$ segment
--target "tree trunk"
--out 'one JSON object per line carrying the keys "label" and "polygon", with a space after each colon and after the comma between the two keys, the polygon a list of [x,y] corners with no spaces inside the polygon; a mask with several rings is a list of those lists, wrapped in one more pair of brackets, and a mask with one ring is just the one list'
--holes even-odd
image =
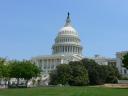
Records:
{"label": "tree trunk", "polygon": [[10,77],[8,80],[8,89],[10,86]]}
{"label": "tree trunk", "polygon": [[27,88],[28,81],[30,80],[26,80],[26,86]]}
{"label": "tree trunk", "polygon": [[0,86],[1,84],[1,77],[0,79]]}
{"label": "tree trunk", "polygon": [[17,78],[17,87],[19,84],[19,80],[21,79]]}
{"label": "tree trunk", "polygon": [[7,82],[6,78],[4,78],[4,83],[6,89],[6,80]]}

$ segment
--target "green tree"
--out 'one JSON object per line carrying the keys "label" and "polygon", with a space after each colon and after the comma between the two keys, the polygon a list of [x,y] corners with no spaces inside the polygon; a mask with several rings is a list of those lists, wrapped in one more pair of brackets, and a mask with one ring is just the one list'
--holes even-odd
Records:
{"label": "green tree", "polygon": [[68,83],[70,76],[69,71],[70,73],[70,69],[69,65],[65,64],[61,64],[57,66],[57,70],[58,80],[57,78],[58,83],[63,84],[64,85]]}
{"label": "green tree", "polygon": [[71,62],[69,63],[70,69],[70,78],[69,83],[70,85],[79,86],[87,85],[89,80],[88,77],[88,73],[85,67],[82,62],[78,61],[73,61],[75,62]]}
{"label": "green tree", "polygon": [[17,80],[17,85],[19,85],[19,80],[23,78],[26,80],[26,87],[29,79],[30,80],[32,77],[37,77],[40,73],[40,69],[34,64],[29,61],[25,60],[23,61],[19,61],[15,60],[15,61],[10,62],[10,78],[16,78]]}
{"label": "green tree", "polygon": [[22,76],[20,76],[26,80],[26,85],[28,83],[28,79],[29,81],[32,77],[36,77],[40,75],[41,70],[34,64],[29,61],[23,61],[22,64],[23,68],[22,72]]}
{"label": "green tree", "polygon": [[68,64],[61,64],[57,66],[56,69],[57,70],[55,70],[50,73],[50,84],[56,85],[57,84],[63,84],[64,85],[68,83],[70,77],[69,70],[70,72],[70,68]]}
{"label": "green tree", "polygon": [[49,75],[50,75],[50,80],[49,84],[51,85],[55,85],[59,84],[58,81],[58,77],[57,68],[56,70],[52,70]]}
{"label": "green tree", "polygon": [[3,77],[3,73],[5,72],[3,72],[5,61],[5,59],[4,58],[0,58],[0,77],[2,80]]}
{"label": "green tree", "polygon": [[[7,62],[5,58],[0,58],[0,81],[1,82],[1,80],[4,80],[6,86],[7,82],[9,75],[9,70],[8,66],[6,62]],[[1,84],[1,83],[0,83],[0,84]]]}
{"label": "green tree", "polygon": [[85,58],[80,61],[75,61],[71,62],[68,64],[62,64],[58,66],[57,66],[56,70],[52,71],[50,74],[51,85],[52,83],[53,85],[60,84],[64,84],[68,83],[70,85],[76,86],[80,86],[88,84],[89,81],[89,84],[93,85],[97,85],[107,83],[117,83],[117,79],[121,76],[120,75],[116,67],[112,65],[101,65],[97,64],[94,60],[88,59]]}
{"label": "green tree", "polygon": [[108,65],[101,65],[97,64],[94,60],[88,59],[84,58],[86,59],[81,60],[86,68],[87,68],[89,77],[89,81],[91,85],[98,85],[96,84],[100,85],[98,84],[111,83],[116,83],[118,78],[120,77],[119,73],[116,67],[111,65],[112,66]]}
{"label": "green tree", "polygon": [[83,64],[87,69],[88,70],[89,82],[91,85],[100,84],[101,84],[103,80],[101,79],[100,74],[100,67],[94,60],[88,59],[84,58],[86,59],[81,60],[81,61]]}
{"label": "green tree", "polygon": [[55,84],[60,84],[67,85],[67,84],[75,86],[80,86],[88,84],[88,76],[86,68],[82,65],[82,63],[75,61],[76,62],[71,62],[68,64],[61,64],[57,66],[56,70],[52,71],[50,74],[50,84],[57,85]]}
{"label": "green tree", "polygon": [[19,85],[19,81],[21,77],[22,66],[21,65],[21,61],[15,60],[14,61],[10,61],[9,64],[10,72],[9,73],[9,77],[12,78],[16,78],[17,80],[17,85]]}
{"label": "green tree", "polygon": [[3,77],[3,73],[4,63],[1,57],[0,60],[0,84],[1,86],[1,82]]}
{"label": "green tree", "polygon": [[123,57],[122,62],[124,65],[122,66],[126,68],[127,70],[128,68],[128,53],[126,53]]}
{"label": "green tree", "polygon": [[121,77],[118,70],[115,66],[107,66],[106,79],[106,81],[104,82],[109,83],[117,83],[118,82],[118,78],[120,78]]}

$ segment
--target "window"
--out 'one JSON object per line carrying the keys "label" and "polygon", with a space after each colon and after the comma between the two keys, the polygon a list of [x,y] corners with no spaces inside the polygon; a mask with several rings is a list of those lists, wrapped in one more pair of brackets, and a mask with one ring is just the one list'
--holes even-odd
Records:
{"label": "window", "polygon": [[124,70],[124,74],[127,74],[127,70],[125,68]]}

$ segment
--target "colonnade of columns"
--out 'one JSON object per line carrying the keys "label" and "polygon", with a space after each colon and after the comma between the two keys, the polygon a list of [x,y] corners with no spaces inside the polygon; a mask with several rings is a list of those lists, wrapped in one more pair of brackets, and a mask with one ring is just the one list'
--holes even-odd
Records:
{"label": "colonnade of columns", "polygon": [[39,67],[41,67],[42,71],[46,72],[47,74],[48,72],[49,71],[55,69],[57,65],[61,64],[61,59],[41,59],[43,60],[39,60],[38,63]]}
{"label": "colonnade of columns", "polygon": [[53,49],[53,54],[58,53],[67,53],[65,52],[73,53],[77,53],[81,54],[82,48],[81,47],[73,46],[55,46]]}
{"label": "colonnade of columns", "polygon": [[55,41],[55,43],[60,43],[67,42],[71,42],[80,43],[80,39],[76,37],[69,37],[71,38],[67,37],[68,38],[64,37],[66,38],[57,38]]}

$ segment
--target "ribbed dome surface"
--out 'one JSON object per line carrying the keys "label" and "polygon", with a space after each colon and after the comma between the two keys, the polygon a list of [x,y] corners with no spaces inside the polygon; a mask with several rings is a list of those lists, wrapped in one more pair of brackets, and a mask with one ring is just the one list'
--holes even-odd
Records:
{"label": "ribbed dome surface", "polygon": [[69,26],[61,28],[58,34],[58,36],[61,35],[69,35],[78,36],[77,32],[76,31],[73,27]]}
{"label": "ribbed dome surface", "polygon": [[80,40],[77,32],[72,26],[71,24],[71,20],[69,14],[68,12],[68,14],[65,25],[60,29],[58,34],[56,38],[55,39],[55,43],[52,48],[53,50],[53,54],[77,54],[81,55],[82,51],[82,48],[80,44]]}

